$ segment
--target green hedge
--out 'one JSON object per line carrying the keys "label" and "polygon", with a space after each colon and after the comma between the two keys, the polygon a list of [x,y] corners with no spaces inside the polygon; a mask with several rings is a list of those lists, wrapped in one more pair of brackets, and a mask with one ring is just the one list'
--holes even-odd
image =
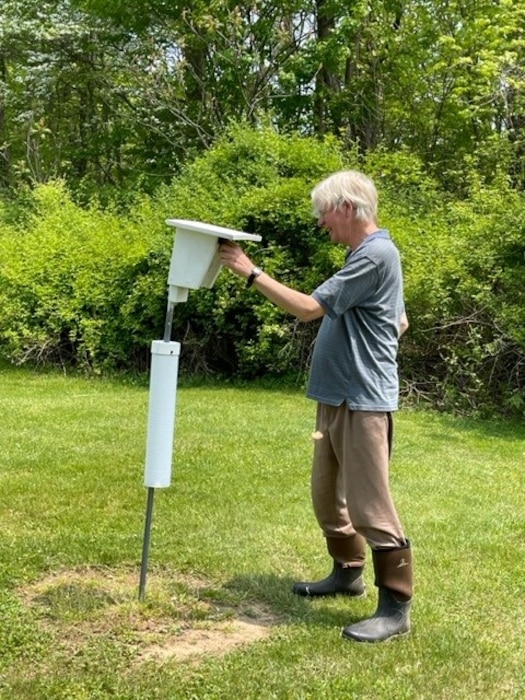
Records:
{"label": "green hedge", "polygon": [[401,243],[405,254],[406,294],[413,321],[413,331],[408,338],[406,363],[410,366],[409,375],[422,392],[426,393],[434,404],[465,411],[490,412],[496,406],[500,410],[522,414],[525,408],[525,203],[523,195],[513,190],[502,180],[489,188],[475,181],[470,184],[470,195],[467,201],[443,202],[425,221],[425,231]]}
{"label": "green hedge", "polygon": [[[282,281],[308,293],[340,264],[345,251],[333,246],[312,217],[309,194],[313,184],[340,167],[359,167],[373,176],[380,192],[381,223],[390,229],[401,251],[405,273],[407,310],[412,327],[402,341],[400,364],[404,396],[459,411],[524,413],[525,319],[525,200],[500,177],[489,188],[472,176],[467,200],[452,201],[424,172],[419,161],[408,153],[371,153],[364,161],[356,152],[343,153],[334,138],[323,141],[236,126],[206,154],[186,166],[179,178],[150,197],[139,197],[126,213],[76,205],[62,183],[43,184],[0,208],[0,352],[12,362],[39,361],[99,372],[120,369],[144,370],[148,364],[150,341],[163,336],[166,301],[166,282],[173,232],[163,222],[168,217],[196,219],[262,234],[263,243],[246,245],[255,261]],[[172,337],[182,343],[181,372],[247,378],[270,375],[303,381],[317,324],[299,324],[253,291],[245,290],[243,281],[224,270],[213,289],[190,292],[189,301],[176,307]]]}
{"label": "green hedge", "polygon": [[151,272],[165,270],[167,236],[147,206],[130,218],[94,208],[83,209],[75,205],[61,182],[38,186],[33,191],[29,218],[22,224],[4,224],[0,230],[0,341],[3,355],[18,363],[27,361],[77,366],[99,372],[105,369],[126,368],[145,357],[144,347],[158,322],[159,306],[164,290],[152,286]]}

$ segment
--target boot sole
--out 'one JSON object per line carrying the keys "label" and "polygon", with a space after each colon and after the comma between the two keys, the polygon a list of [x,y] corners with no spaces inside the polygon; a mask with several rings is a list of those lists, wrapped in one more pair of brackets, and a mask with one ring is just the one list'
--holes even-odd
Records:
{"label": "boot sole", "polygon": [[366,590],[360,593],[356,593],[345,591],[341,591],[322,593],[312,593],[307,590],[303,591],[299,591],[292,589],[293,594],[297,595],[304,598],[316,598],[331,597],[342,596],[356,598],[362,598],[366,596]]}
{"label": "boot sole", "polygon": [[352,642],[368,644],[386,643],[391,641],[395,641],[410,636],[411,630],[404,632],[397,633],[388,637],[385,639],[360,639],[355,637],[349,636],[344,634],[344,628],[341,632],[341,638],[347,641]]}

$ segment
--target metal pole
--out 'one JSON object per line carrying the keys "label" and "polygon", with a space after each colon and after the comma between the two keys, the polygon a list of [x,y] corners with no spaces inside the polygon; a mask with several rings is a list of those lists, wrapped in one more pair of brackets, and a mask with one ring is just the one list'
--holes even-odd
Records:
{"label": "metal pole", "polygon": [[165,322],[164,334],[163,338],[164,342],[170,342],[171,338],[173,318],[175,302],[169,301],[167,306]]}
{"label": "metal pole", "polygon": [[[140,578],[139,589],[139,600],[144,601],[145,593],[151,534],[151,528],[153,516],[154,502],[154,497],[155,489],[149,486],[148,490],[144,533],[142,554]],[[170,301],[167,306],[163,342],[170,342],[171,338],[173,318],[175,303]]]}
{"label": "metal pole", "polygon": [[145,592],[150,543],[151,528],[154,503],[154,495],[155,489],[151,487],[148,488],[147,503],[143,544],[139,591],[139,600],[144,601]]}

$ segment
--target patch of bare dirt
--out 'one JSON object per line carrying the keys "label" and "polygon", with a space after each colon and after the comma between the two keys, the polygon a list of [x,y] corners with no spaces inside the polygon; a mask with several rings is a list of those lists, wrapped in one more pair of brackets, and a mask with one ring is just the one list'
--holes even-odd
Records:
{"label": "patch of bare dirt", "polygon": [[228,591],[198,577],[178,575],[160,575],[150,576],[144,602],[138,602],[138,572],[87,568],[56,572],[26,586],[17,592],[21,601],[35,612],[39,624],[54,635],[67,653],[76,653],[97,639],[116,641],[131,650],[137,663],[148,662],[161,663],[183,661],[197,663],[207,655],[222,656],[234,649],[267,638],[274,627],[282,622],[265,603],[254,600],[239,600]]}
{"label": "patch of bare dirt", "polygon": [[211,629],[200,629],[196,628],[185,630],[175,639],[160,645],[152,645],[141,654],[141,660],[145,661],[152,660],[163,662],[171,660],[182,661],[192,660],[196,661],[204,655],[223,656],[236,647],[253,643],[268,636],[269,628],[265,625],[252,620],[234,619],[228,622],[216,623]]}

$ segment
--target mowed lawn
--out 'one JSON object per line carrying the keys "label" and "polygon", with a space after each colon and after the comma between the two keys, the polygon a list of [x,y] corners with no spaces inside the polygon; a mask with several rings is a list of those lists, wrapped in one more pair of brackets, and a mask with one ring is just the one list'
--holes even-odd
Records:
{"label": "mowed lawn", "polygon": [[494,700],[525,697],[525,425],[502,421],[481,421],[402,409],[397,416],[391,487],[414,552],[416,583],[411,637],[378,645],[358,645],[340,639],[340,627],[374,612],[376,599],[371,565],[366,568],[368,595],[364,599],[301,600],[290,593],[293,580],[325,576],[330,567],[310,506],[309,475],[315,407],[301,391],[260,384],[237,386],[226,384],[179,384],[172,487],[156,490],[145,600],[137,600],[147,492],[143,485],[148,397],[147,383],[89,379],[3,367],[0,371],[0,698],[8,700],[94,700],[113,697],[124,700],[301,699],[338,700]]}

